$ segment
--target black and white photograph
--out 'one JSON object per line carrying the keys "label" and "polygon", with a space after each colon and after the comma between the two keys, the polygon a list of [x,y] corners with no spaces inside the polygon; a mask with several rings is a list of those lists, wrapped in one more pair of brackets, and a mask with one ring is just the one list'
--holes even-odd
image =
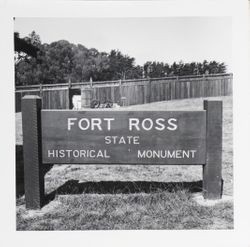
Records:
{"label": "black and white photograph", "polygon": [[93,247],[162,246],[191,246],[250,247],[248,235],[250,223],[248,190],[250,168],[248,164],[250,125],[249,95],[250,29],[250,0],[221,0],[107,1],[103,0],[95,1],[71,0],[30,1],[0,0],[1,50],[0,66],[1,70],[1,128],[1,152],[3,156],[0,175],[1,189],[0,229],[2,246],[71,246],[80,245]]}
{"label": "black and white photograph", "polygon": [[232,91],[233,77],[231,47],[232,21],[230,17],[170,17],[166,18],[14,18],[15,73],[16,161],[17,230],[128,230],[151,229],[233,229],[233,188]]}

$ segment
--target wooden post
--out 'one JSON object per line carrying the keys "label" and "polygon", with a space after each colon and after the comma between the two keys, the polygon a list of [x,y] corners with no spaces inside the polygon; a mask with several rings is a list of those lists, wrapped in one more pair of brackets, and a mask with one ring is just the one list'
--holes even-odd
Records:
{"label": "wooden post", "polygon": [[43,91],[42,84],[39,85],[40,96],[42,99],[43,93]]}
{"label": "wooden post", "polygon": [[68,84],[68,85],[69,90],[72,86],[71,79],[69,77]]}
{"label": "wooden post", "polygon": [[120,78],[119,83],[119,98],[120,98],[119,100],[121,107],[123,103],[122,102],[122,96],[123,98],[122,91],[122,81]]}
{"label": "wooden post", "polygon": [[90,85],[91,89],[93,86],[93,81],[91,76],[90,78]]}
{"label": "wooden post", "polygon": [[206,163],[203,167],[203,195],[205,199],[220,199],[222,195],[222,101],[210,101],[204,100],[204,110],[206,110]]}
{"label": "wooden post", "polygon": [[148,97],[148,102],[146,103],[151,103],[151,97],[152,93],[151,92],[152,89],[151,84],[151,78],[149,78],[148,83],[148,87],[149,91],[147,92],[149,92]]}
{"label": "wooden post", "polygon": [[41,135],[41,98],[37,96],[31,95],[27,95],[22,98],[22,115],[23,137],[23,145],[24,167],[24,183],[25,193],[26,209],[39,209],[43,206],[44,196],[44,178],[42,170],[42,158]]}
{"label": "wooden post", "polygon": [[66,102],[66,107],[67,109],[71,109],[73,108],[72,95],[72,85],[71,80],[69,77],[68,84],[68,90]]}

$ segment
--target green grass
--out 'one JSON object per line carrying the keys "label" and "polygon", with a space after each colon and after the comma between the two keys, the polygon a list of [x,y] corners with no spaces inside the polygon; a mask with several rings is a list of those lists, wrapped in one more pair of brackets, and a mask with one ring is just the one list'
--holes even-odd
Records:
{"label": "green grass", "polygon": [[[193,199],[194,193],[189,192],[189,187],[178,182],[186,182],[191,185],[202,179],[202,166],[161,166],[152,164],[151,165],[56,165],[45,175],[45,190],[47,194],[52,193],[56,197],[40,211],[26,210],[24,196],[17,198],[17,230],[69,230],[148,229],[233,229],[233,201],[220,202],[214,206],[201,206]],[[223,171],[224,187],[223,194],[233,196],[233,173],[232,110],[232,97],[220,97],[223,101]],[[131,109],[142,109],[195,110],[202,109],[202,99],[189,99],[164,102],[160,102],[144,105],[127,107]],[[22,144],[21,121],[21,114],[16,114],[16,143]],[[178,183],[173,188],[174,192],[170,190],[170,182]]]}

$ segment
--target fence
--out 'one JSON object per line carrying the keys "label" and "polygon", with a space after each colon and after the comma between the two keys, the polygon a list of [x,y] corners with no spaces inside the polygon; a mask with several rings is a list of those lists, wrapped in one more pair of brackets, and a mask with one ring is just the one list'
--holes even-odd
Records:
{"label": "fence", "polygon": [[[177,99],[191,98],[232,95],[232,86],[233,74],[215,74],[213,75],[185,76],[179,77],[148,78],[133,80],[104,81],[100,82],[91,82],[91,85],[93,89],[93,98],[100,100],[101,102],[108,99],[114,102],[120,103],[122,97],[126,98],[126,104],[128,105],[143,104],[152,102]],[[16,111],[17,112],[21,111],[21,98],[25,95],[39,95],[42,99],[42,109],[72,109],[72,96],[76,94],[80,94],[80,89],[85,86],[90,85],[90,82],[78,82],[80,83],[47,84],[45,85],[40,85],[22,86],[16,87],[15,95]]]}

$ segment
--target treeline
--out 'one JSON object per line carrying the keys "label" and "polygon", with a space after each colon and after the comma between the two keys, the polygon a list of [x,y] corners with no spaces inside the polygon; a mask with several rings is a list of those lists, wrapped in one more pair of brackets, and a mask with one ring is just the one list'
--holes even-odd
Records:
{"label": "treeline", "polygon": [[[94,48],[89,49],[80,44],[76,45],[64,40],[57,41],[50,44],[42,43],[40,37],[33,31],[30,35],[24,38],[25,42],[33,46],[38,48],[37,57],[32,57],[21,52],[15,53],[15,79],[16,85],[47,84],[64,83],[70,80],[73,82],[88,81],[91,79],[94,81],[100,81],[124,79],[135,79],[147,77],[153,78],[171,76],[196,75],[222,73],[226,73],[226,64],[214,61],[209,62],[205,60],[201,63],[199,62],[185,63],[181,61],[170,65],[168,63],[147,61],[143,66],[135,65],[135,58],[123,54],[118,50],[112,50],[108,53],[104,52],[100,52]],[[19,33],[14,34],[18,36]]]}

